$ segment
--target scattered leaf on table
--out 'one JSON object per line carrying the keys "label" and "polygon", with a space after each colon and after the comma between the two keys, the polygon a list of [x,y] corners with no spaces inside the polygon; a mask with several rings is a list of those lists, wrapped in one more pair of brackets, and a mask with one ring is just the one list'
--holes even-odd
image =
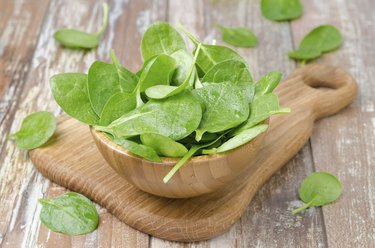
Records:
{"label": "scattered leaf on table", "polygon": [[261,0],[261,7],[262,15],[266,18],[273,21],[285,21],[292,20],[298,18],[302,15],[303,9],[302,5],[300,1],[301,0]]}
{"label": "scattered leaf on table", "polygon": [[253,32],[249,29],[245,27],[239,27],[231,28],[220,25],[219,27],[220,27],[222,34],[222,40],[227,43],[234,46],[247,48],[254,47],[257,45],[257,38]]}

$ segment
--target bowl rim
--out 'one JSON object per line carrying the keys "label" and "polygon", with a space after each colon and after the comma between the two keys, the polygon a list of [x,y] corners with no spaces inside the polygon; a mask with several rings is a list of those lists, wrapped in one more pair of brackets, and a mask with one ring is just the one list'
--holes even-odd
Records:
{"label": "bowl rim", "polygon": [[[133,158],[142,160],[147,161],[154,164],[163,165],[173,165],[178,162],[182,158],[178,158],[166,157],[160,156],[161,162],[159,162],[148,160],[132,153],[127,149],[115,143],[101,131],[97,130],[92,126],[89,125],[92,136],[94,136],[98,139],[108,147],[122,154]],[[255,142],[261,136],[259,135],[250,141],[238,147],[225,152],[205,155],[193,156],[188,160],[194,162],[212,159],[216,159],[227,156],[227,154],[244,147],[245,146]],[[269,118],[260,123],[269,124]],[[268,130],[270,126],[268,126],[265,132],[260,134],[265,134]]]}

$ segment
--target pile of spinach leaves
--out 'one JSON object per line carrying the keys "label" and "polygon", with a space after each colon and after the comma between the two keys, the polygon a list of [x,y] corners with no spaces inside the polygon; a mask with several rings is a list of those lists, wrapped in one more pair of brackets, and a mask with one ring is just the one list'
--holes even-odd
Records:
{"label": "pile of spinach leaves", "polygon": [[105,133],[116,143],[122,146],[134,154],[152,161],[161,162],[161,157],[175,157],[181,159],[164,179],[166,183],[180,167],[193,156],[226,152],[247,143],[266,130],[268,125],[262,123],[272,115],[290,112],[289,108],[281,108],[277,97],[273,92],[281,78],[280,72],[270,72],[257,82],[254,81],[246,61],[236,51],[224,46],[204,44],[180,25],[180,29],[196,45],[193,53],[187,50],[183,37],[170,24],[160,21],[152,24],[145,32],[141,42],[141,50],[144,63],[137,73],[133,73],[120,64],[113,51],[109,54],[113,63],[97,61],[92,64],[87,74],[79,73],[64,73],[53,76],[50,80],[51,89],[55,100],[68,115]]}

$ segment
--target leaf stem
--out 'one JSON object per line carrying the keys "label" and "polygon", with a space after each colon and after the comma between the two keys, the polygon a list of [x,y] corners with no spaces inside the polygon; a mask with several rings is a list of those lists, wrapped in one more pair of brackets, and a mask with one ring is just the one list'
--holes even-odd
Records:
{"label": "leaf stem", "polygon": [[314,200],[313,198],[311,201],[300,207],[292,211],[291,213],[294,215],[310,207]]}
{"label": "leaf stem", "polygon": [[106,28],[108,24],[109,15],[108,11],[109,12],[108,4],[107,3],[103,3],[103,20],[98,32],[94,34],[98,37],[100,37],[102,35]]}

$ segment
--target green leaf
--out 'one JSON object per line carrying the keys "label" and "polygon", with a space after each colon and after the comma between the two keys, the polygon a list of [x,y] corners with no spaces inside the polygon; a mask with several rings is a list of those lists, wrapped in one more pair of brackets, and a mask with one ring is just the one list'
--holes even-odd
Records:
{"label": "green leaf", "polygon": [[180,143],[177,142],[168,137],[158,134],[149,133],[147,134],[141,134],[140,138],[143,144],[147,146],[152,147],[159,155],[169,157],[181,157],[185,155],[188,151],[185,146]]}
{"label": "green leaf", "polygon": [[[221,62],[227,60],[238,60],[246,64],[246,62],[238,53],[233,50],[229,48],[224,46],[212,45],[202,44],[200,51],[197,58],[197,64],[203,73],[207,73],[212,67]],[[178,25],[181,29],[186,35],[195,45],[197,47],[201,42],[196,38],[188,31],[181,25]]]}
{"label": "green leaf", "polygon": [[104,32],[108,24],[108,5],[105,3],[103,3],[103,22],[97,33],[91,34],[77,30],[73,29],[61,29],[55,32],[54,35],[55,40],[59,42],[62,45],[69,48],[78,48],[91,49],[97,47]]}
{"label": "green leaf", "polygon": [[264,95],[268,93],[272,93],[279,83],[281,79],[282,74],[281,73],[277,71],[272,71],[274,72],[270,72],[265,75],[256,83],[255,88],[255,95],[257,96]]}
{"label": "green leaf", "polygon": [[216,149],[216,152],[219,153],[225,152],[236,148],[245,144],[249,142],[255,138],[260,134],[266,131],[269,125],[261,124],[259,125],[258,125],[243,131],[228,140],[221,145]]}
{"label": "green leaf", "polygon": [[302,5],[299,0],[262,0],[261,3],[261,7],[262,15],[266,18],[273,21],[285,21],[292,20],[298,18],[302,15],[303,9]]}
{"label": "green leaf", "polygon": [[226,27],[222,25],[218,25],[221,30],[222,34],[222,40],[227,43],[234,46],[239,47],[243,47],[247,48],[254,47],[257,45],[257,38],[253,32],[247,28],[245,27],[240,27],[232,28]]}
{"label": "green leaf", "polygon": [[214,133],[223,131],[237,126],[246,120],[249,115],[249,105],[244,95],[239,87],[229,83],[222,83],[218,84],[214,83],[205,83],[203,88],[195,89],[196,93],[204,103],[206,107],[199,127],[196,131],[196,140],[199,141],[204,132]]}
{"label": "green leaf", "polygon": [[91,125],[98,124],[99,118],[92,108],[89,98],[87,87],[87,75],[80,73],[64,73],[55,75],[50,79],[50,84],[53,96],[55,100],[64,111],[66,113],[72,117],[84,123]]}
{"label": "green leaf", "polygon": [[146,61],[153,57],[157,55],[163,54],[170,55],[178,50],[182,49],[186,49],[184,40],[181,36],[172,26],[165,22],[157,21],[150,26],[146,31],[143,36],[141,43],[141,49],[143,60]]}
{"label": "green leaf", "polygon": [[41,222],[48,228],[55,232],[71,235],[80,235],[93,232],[97,228],[99,217],[96,208],[88,198],[80,194],[72,192],[68,192],[50,200],[43,199],[39,199],[39,201],[42,205],[42,209],[40,215]]}
{"label": "green leaf", "polygon": [[123,92],[119,92],[119,93],[114,94],[107,102],[104,106],[100,117],[100,121],[99,124],[105,126],[109,124],[115,120],[119,118],[128,112],[136,108],[136,98],[135,94],[132,94]]}
{"label": "green leaf", "polygon": [[143,93],[148,88],[155,85],[169,85],[174,71],[176,68],[176,61],[172,57],[165,54],[161,54],[150,60],[144,68],[140,77],[137,88]]}
{"label": "green leaf", "polygon": [[107,132],[119,137],[129,137],[139,135],[145,133],[157,133],[171,138],[174,140],[179,140],[189,135],[197,128],[202,117],[202,111],[200,103],[197,100],[189,91],[186,91],[168,98],[160,100],[151,100],[142,106],[124,115],[106,127],[100,126],[94,127],[98,130]]}
{"label": "green leaf", "polygon": [[333,175],[329,173],[325,172],[315,172],[310,175],[304,179],[299,189],[299,195],[301,200],[307,204],[291,212],[295,214],[311,206],[322,206],[330,203],[336,200],[341,195],[342,191],[342,187],[340,181]]}
{"label": "green leaf", "polygon": [[278,97],[273,93],[267,93],[267,94],[256,97],[251,104],[250,111],[250,115],[246,122],[239,127],[232,131],[231,136],[234,136],[239,134],[243,131],[255,126],[263,121],[267,119],[271,116],[277,114],[282,114],[291,112],[289,108],[281,108],[279,104]]}
{"label": "green leaf", "polygon": [[135,142],[129,140],[117,138],[116,137],[113,141],[117,144],[123,147],[128,150],[132,153],[138,156],[154,162],[162,162],[160,158],[156,152],[153,148],[145,145],[139,144]]}
{"label": "green leaf", "polygon": [[[191,53],[184,49],[180,49],[170,55],[176,60],[177,65],[176,69],[173,75],[172,82],[172,84],[179,86],[179,85],[183,84],[183,83],[187,77],[191,69],[191,65],[192,65],[194,59]],[[190,82],[188,83],[193,86],[194,81],[194,77],[192,77]],[[194,75],[195,73],[195,67],[194,69]]]}
{"label": "green leaf", "polygon": [[113,50],[110,50],[110,55],[112,62],[115,66],[117,70],[118,78],[120,87],[122,92],[132,93],[136,87],[139,79],[138,76],[131,72],[121,65]]}
{"label": "green leaf", "polygon": [[56,123],[55,118],[53,114],[49,112],[42,111],[40,112],[36,112],[27,116],[22,122],[20,130],[15,133],[8,136],[7,138],[15,138],[16,145],[21,148],[30,150],[41,146],[47,142],[51,138],[55,131],[56,127]]}
{"label": "green leaf", "polygon": [[342,44],[343,40],[342,36],[338,30],[334,26],[328,25],[322,25],[315,28],[306,35],[302,41],[298,49],[294,51],[289,52],[288,54],[290,58],[298,59],[303,60],[314,59],[318,57],[322,54],[336,49]]}

